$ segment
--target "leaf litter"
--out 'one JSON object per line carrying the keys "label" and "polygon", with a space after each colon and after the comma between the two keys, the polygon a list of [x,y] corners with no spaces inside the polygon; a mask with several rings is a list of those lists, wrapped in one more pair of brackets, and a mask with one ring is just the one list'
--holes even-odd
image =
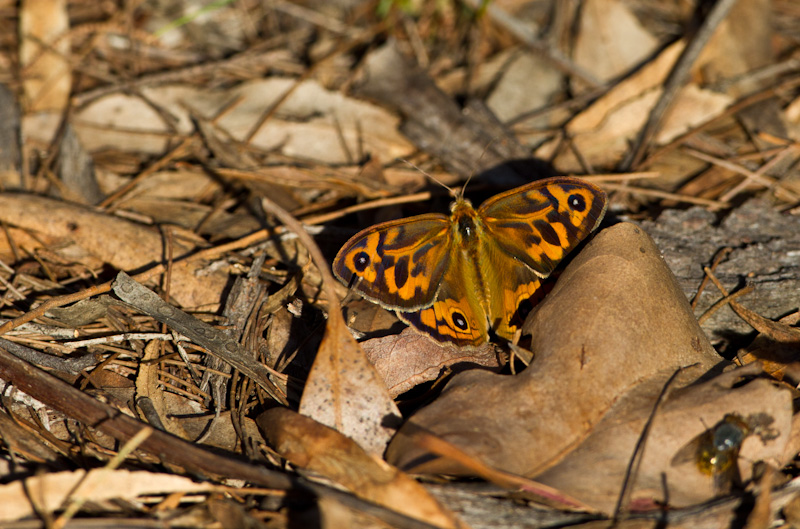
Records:
{"label": "leaf litter", "polygon": [[[0,282],[5,302],[0,317],[1,522],[24,523],[30,518],[70,525],[89,518],[158,520],[171,526],[534,527],[605,523],[703,527],[797,524],[799,427],[795,417],[800,263],[799,83],[796,30],[800,14],[785,0],[720,1],[706,12],[694,3],[590,0],[577,9],[567,2],[361,3],[234,3],[198,13],[192,4],[103,5],[23,3],[4,12],[3,148],[0,157]],[[593,179],[609,193],[611,217],[546,285],[547,295],[529,316],[518,344],[469,350],[441,347],[403,327],[380,307],[364,305],[331,279],[326,263],[353,232],[378,221],[426,212],[446,212],[448,196],[416,166],[451,186],[472,178],[466,193],[476,200],[545,175],[573,174]],[[112,487],[74,489],[102,469]]]}

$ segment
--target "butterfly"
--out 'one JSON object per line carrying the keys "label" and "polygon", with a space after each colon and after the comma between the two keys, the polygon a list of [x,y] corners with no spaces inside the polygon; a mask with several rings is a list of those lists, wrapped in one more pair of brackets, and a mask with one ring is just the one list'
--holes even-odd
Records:
{"label": "butterfly", "polygon": [[338,279],[369,300],[396,312],[399,318],[415,329],[441,343],[450,342],[460,346],[476,346],[488,341],[490,329],[499,337],[511,340],[530,309],[544,278],[552,272],[562,258],[598,226],[606,210],[606,195],[599,187],[577,178],[557,177],[538,181],[501,193],[485,201],[477,210],[460,194],[450,206],[450,217],[440,214],[427,214],[381,223],[362,230],[345,243],[333,261],[333,270]]}

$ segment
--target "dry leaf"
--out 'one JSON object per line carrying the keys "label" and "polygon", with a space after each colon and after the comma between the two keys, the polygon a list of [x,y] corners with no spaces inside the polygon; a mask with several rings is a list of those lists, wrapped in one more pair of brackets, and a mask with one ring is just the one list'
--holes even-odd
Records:
{"label": "dry leaf", "polygon": [[[619,399],[648,378],[698,363],[702,373],[721,362],[700,329],[686,299],[650,238],[639,227],[624,223],[601,231],[569,264],[550,293],[529,318],[526,329],[532,333],[533,363],[519,376],[502,376],[474,370],[455,376],[438,400],[409,419],[413,424],[427,429],[497,469],[532,477],[553,466],[584,439]],[[401,467],[424,456],[414,446],[404,445],[401,436],[389,446],[388,460]],[[458,471],[453,465],[434,460],[420,470],[428,471]]]}
{"label": "dry leaf", "polygon": [[718,83],[737,78],[744,78],[744,83],[732,86],[736,92],[730,95],[738,96],[754,91],[757,87],[759,75],[747,80],[748,74],[773,62],[774,58],[773,42],[774,34],[774,21],[768,14],[771,9],[771,2],[767,0],[737,0],[728,15],[711,37],[697,60],[695,69],[702,77],[703,82],[709,84]]}
{"label": "dry leaf", "polygon": [[260,430],[271,446],[282,456],[298,467],[323,475],[348,489],[358,496],[420,520],[445,528],[463,527],[462,523],[451,513],[445,509],[417,482],[399,470],[389,465],[379,458],[369,454],[356,443],[332,429],[286,408],[275,408],[262,414],[257,420]]}
{"label": "dry leaf", "polygon": [[[140,225],[124,219],[58,200],[28,194],[2,193],[0,197],[0,222],[35,232],[36,238],[30,241],[36,246],[24,248],[31,253],[43,245],[40,241],[46,241],[47,245],[61,248],[61,252],[68,261],[85,263],[88,268],[98,267],[97,260],[107,263],[120,270],[132,271],[164,261],[164,243],[163,236],[150,227]],[[227,275],[222,272],[202,272],[200,262],[193,262],[184,267],[176,266],[171,274],[170,296],[184,307],[212,306],[218,303],[227,281]],[[176,242],[173,249],[175,259],[186,253],[189,249]]]}
{"label": "dry leaf", "polygon": [[681,91],[666,116],[655,139],[658,144],[665,144],[694,127],[711,119],[719,114],[732,103],[733,99],[728,95],[710,90],[703,89],[694,84],[688,84]]}
{"label": "dry leaf", "polygon": [[[294,79],[272,77],[243,83],[233,89],[212,91],[207,88],[196,88],[181,84],[149,87],[142,90],[147,99],[159,102],[162,110],[178,119],[177,129],[184,135],[192,130],[190,111],[211,118],[226,109],[222,117],[214,122],[220,132],[238,140],[244,140],[261,116],[289,90],[294,90],[281,104],[279,112],[264,124],[250,141],[251,145],[260,149],[279,152],[287,156],[331,164],[350,163],[364,152],[376,152],[389,159],[408,155],[413,148],[397,130],[398,118],[380,107],[327,90],[314,80],[307,80],[299,83]],[[166,134],[172,131],[144,99],[115,94],[93,102],[78,113],[75,127],[88,151],[115,146],[123,151],[135,150],[160,154],[166,147]],[[231,101],[238,101],[236,106],[227,108]]]}
{"label": "dry leaf", "polygon": [[35,514],[30,502],[30,497],[34,500],[38,508],[47,512],[52,512],[62,507],[67,498],[75,499],[82,498],[97,501],[118,498],[132,500],[141,495],[150,494],[167,494],[175,492],[205,492],[217,490],[218,486],[208,483],[197,483],[186,477],[145,471],[96,469],[88,472],[81,470],[69,472],[56,472],[27,478],[23,481],[16,481],[0,486],[0,520],[5,521],[17,520]]}
{"label": "dry leaf", "polygon": [[583,3],[580,10],[580,18],[573,55],[574,61],[601,80],[608,81],[626,72],[652,54],[658,46],[657,40],[645,30],[623,2],[616,0],[591,0]]}
{"label": "dry leaf", "polygon": [[335,309],[329,312],[325,333],[305,385],[299,409],[300,413],[331,427],[355,440],[369,453],[381,455],[400,422],[400,412],[389,396],[383,382],[349,331],[339,310]]}
{"label": "dry leaf", "polygon": [[70,61],[70,40],[67,36],[69,29],[69,18],[65,0],[26,0],[20,4],[19,20],[20,42],[19,58],[23,71],[23,84],[28,112],[34,113],[44,111],[61,114],[67,105],[72,85]]}
{"label": "dry leaf", "polygon": [[363,350],[382,378],[391,395],[395,397],[422,383],[435,380],[441,376],[444,370],[449,369],[456,372],[477,367],[482,367],[496,370],[502,367],[494,344],[487,343],[475,349],[461,348],[451,345],[441,345],[408,327],[399,334],[371,339],[361,343]]}
{"label": "dry leaf", "polygon": [[[562,88],[563,76],[549,62],[533,53],[525,52],[519,54],[505,66],[504,72],[491,94],[487,99],[486,103],[500,120],[504,122],[514,119],[520,115],[544,106]],[[537,79],[535,83],[529,82],[533,78]]]}
{"label": "dry leaf", "polygon": [[395,313],[365,299],[362,298],[349,300],[344,307],[344,316],[349,328],[355,332],[356,336],[371,337],[389,334],[395,334],[404,328],[405,326],[397,317]]}
{"label": "dry leaf", "polygon": [[797,366],[800,350],[800,329],[795,327],[800,319],[800,312],[796,312],[785,317],[776,322],[766,319],[739,305],[739,310],[748,316],[748,321],[761,328],[761,331],[745,351],[741,352],[738,356],[738,360],[744,365],[757,361],[761,363],[766,372],[781,381],[788,370],[793,380],[798,375]]}
{"label": "dry leaf", "polygon": [[[684,42],[676,42],[664,50],[654,59],[634,74],[621,82],[570,121],[566,128],[569,135],[585,162],[594,167],[615,165],[629,149],[630,143],[641,128],[661,93],[664,81],[684,47]],[[694,125],[718,113],[728,105],[731,100],[729,96],[712,92],[690,84],[680,90],[670,111],[666,116],[658,140],[664,142]],[[562,171],[582,171],[584,166],[570,151],[559,154],[554,163]],[[549,142],[535,152],[538,157],[547,158],[557,143]]]}

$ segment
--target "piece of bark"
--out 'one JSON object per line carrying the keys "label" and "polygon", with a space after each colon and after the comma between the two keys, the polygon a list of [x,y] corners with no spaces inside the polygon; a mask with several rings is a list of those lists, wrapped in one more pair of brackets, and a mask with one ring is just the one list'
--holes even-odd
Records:
{"label": "piece of bark", "polygon": [[60,144],[56,164],[58,177],[64,185],[53,189],[54,195],[59,196],[67,200],[90,205],[99,203],[104,197],[96,178],[93,160],[83,147],[72,125],[67,123]]}
{"label": "piece of bark", "polygon": [[[655,221],[642,221],[642,228],[652,236],[686,296],[690,299],[694,297],[704,277],[703,266],[710,266],[715,256],[725,248],[732,248],[731,252],[713,272],[729,291],[734,292],[746,284],[753,285],[754,291],[737,299],[743,305],[764,317],[775,320],[797,309],[800,301],[800,217],[782,214],[764,200],[752,199],[731,212],[719,223],[715,214],[697,206],[686,210],[667,210]],[[715,312],[702,326],[719,350],[732,352],[750,342],[755,331],[729,307],[723,307]],[[698,317],[724,296],[710,282],[700,296],[695,312]]]}
{"label": "piece of bark", "polygon": [[405,119],[400,129],[418,148],[432,155],[439,160],[451,171],[465,178],[472,176],[492,167],[491,175],[483,175],[497,185],[520,185],[528,180],[504,162],[529,157],[529,152],[519,144],[514,136],[496,119],[488,108],[477,104],[470,106],[468,112],[462,112],[451,97],[440,90],[428,74],[405,58],[393,42],[374,52],[366,59],[361,83],[355,88],[355,94],[375,100],[394,109]]}
{"label": "piece of bark", "polygon": [[0,143],[3,147],[0,151],[0,184],[5,190],[22,188],[23,184],[20,172],[21,166],[21,152],[20,111],[19,106],[13,94],[6,85],[0,84]]}

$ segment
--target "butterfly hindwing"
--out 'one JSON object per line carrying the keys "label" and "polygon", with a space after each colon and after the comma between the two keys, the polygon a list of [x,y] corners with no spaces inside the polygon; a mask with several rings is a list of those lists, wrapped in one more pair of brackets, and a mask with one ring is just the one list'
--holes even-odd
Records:
{"label": "butterfly hindwing", "polygon": [[540,300],[542,294],[540,289],[541,279],[537,273],[524,263],[510,257],[493,238],[487,237],[481,241],[482,248],[481,253],[485,258],[481,268],[484,274],[484,280],[489,287],[488,304],[490,325],[498,336],[511,340],[529,312]]}
{"label": "butterfly hindwing", "polygon": [[447,268],[451,242],[449,221],[446,216],[430,214],[383,223],[360,231],[342,247],[333,261],[333,271],[338,278],[368,299],[390,309],[411,310],[431,305]]}
{"label": "butterfly hindwing", "polygon": [[444,277],[433,305],[414,312],[398,312],[398,317],[416,329],[440,342],[451,342],[461,346],[477,345],[486,341],[488,330],[488,319],[475,290],[471,288],[470,273],[468,267],[463,266],[463,261],[452,259],[450,268]]}
{"label": "butterfly hindwing", "polygon": [[495,196],[485,202],[478,211],[483,220],[486,232],[508,255],[526,264],[541,277],[546,277],[551,273],[561,259],[595,228],[604,215],[606,204],[605,193],[594,185],[579,179],[563,177],[539,181]]}

